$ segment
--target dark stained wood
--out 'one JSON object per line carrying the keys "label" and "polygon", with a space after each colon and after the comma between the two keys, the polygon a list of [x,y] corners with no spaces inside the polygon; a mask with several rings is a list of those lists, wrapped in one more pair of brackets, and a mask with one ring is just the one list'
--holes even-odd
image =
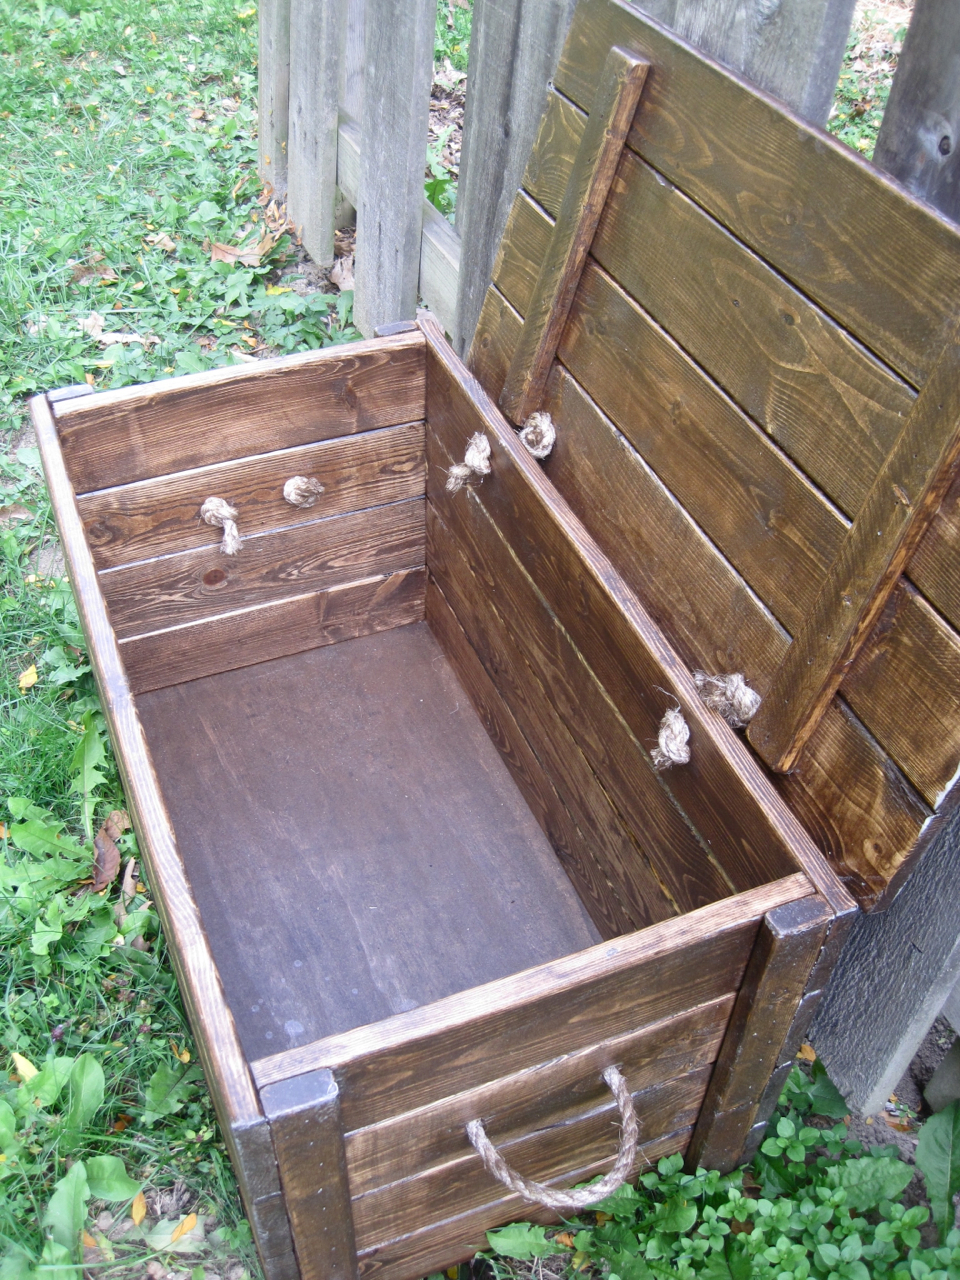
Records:
{"label": "dark stained wood", "polygon": [[931,602],[956,628],[960,628],[960,476],[957,476],[907,567],[910,578]]}
{"label": "dark stained wood", "polygon": [[424,616],[425,568],[418,568],[367,578],[303,595],[124,640],[119,645],[133,693],[141,693],[273,659],[422,620]]}
{"label": "dark stained wood", "polygon": [[[30,407],[67,564],[124,787],[124,791],[184,1002],[198,1041],[201,1060],[229,1152],[240,1173],[241,1187],[251,1185],[250,1152],[241,1133],[263,1119],[234,1021],[185,870],[147,742],[125,674],[72,489],[57,442],[52,413],[44,397],[34,397]],[[283,1242],[274,1240],[269,1253],[283,1259]]]}
{"label": "dark stained wood", "polygon": [[[614,937],[639,927],[623,903],[623,894],[614,892],[596,859],[595,850],[611,841],[637,856],[589,769],[583,764],[578,779],[581,792],[585,781],[595,783],[587,794],[599,811],[599,821],[566,780],[566,774],[577,768],[576,754],[562,760],[564,768],[547,772],[501,694],[503,687],[502,666],[498,667],[498,684],[488,675],[435,579],[430,577],[427,594],[427,618],[439,642],[528,803],[552,845],[602,938]],[[533,735],[548,765],[558,756],[565,733],[562,724],[547,710],[546,717],[555,734]],[[665,901],[659,919],[673,914]],[[524,720],[524,703],[519,704],[518,713]],[[581,831],[586,830],[594,839],[585,838]],[[657,904],[663,896],[659,893],[652,901]],[[645,918],[638,925],[651,922]]]}
{"label": "dark stained wood", "polygon": [[[581,752],[636,844],[596,850],[602,865],[633,918],[644,925],[665,915],[663,885],[678,910],[689,910],[756,884],[732,881],[658,781],[644,751],[606,696],[603,688],[515,560],[497,530],[470,495],[446,495],[440,485],[433,491],[428,524],[432,568],[476,650],[507,688],[534,684],[526,701],[534,707],[544,702],[558,712],[563,728],[556,737],[550,732],[536,734],[535,743],[544,751],[555,739],[553,776],[577,776],[584,767],[575,757]],[[457,582],[461,575],[484,584],[475,604]],[[435,465],[437,447],[431,439],[431,473],[445,469],[450,455],[440,452],[441,465]],[[498,628],[486,600],[495,598],[501,606],[495,613],[504,620]],[[500,658],[508,635],[514,642],[505,662]],[[434,504],[443,524],[432,518]]]}
{"label": "dark stained wood", "polygon": [[[438,1167],[355,1197],[352,1203],[358,1250],[364,1250],[383,1242],[480,1207],[502,1193],[502,1186],[485,1171],[478,1155],[470,1148],[469,1153]],[[570,1171],[606,1158],[606,1168],[613,1164],[619,1144],[620,1113],[608,1092],[606,1101],[577,1116],[569,1116],[501,1144],[505,1159],[524,1176],[570,1186]],[[663,1081],[642,1092],[635,1090],[627,1070],[644,1140],[649,1141],[694,1122],[710,1076],[709,1064],[675,1080]]]}
{"label": "dark stained wood", "polygon": [[495,1079],[653,1023],[724,996],[739,985],[762,916],[776,906],[809,895],[810,882],[797,874],[590,949],[395,1016],[377,1026],[365,1026],[251,1063],[258,1086],[323,1066],[335,1071],[341,1088],[345,1132],[361,1128]]}
{"label": "dark stained wood", "polygon": [[78,493],[303,444],[422,419],[424,394],[422,340],[418,333],[259,362],[255,367],[228,368],[99,394],[56,406],[56,422],[68,472]]}
{"label": "dark stained wood", "polygon": [[440,1101],[432,1106],[344,1135],[352,1194],[358,1196],[410,1176],[410,1152],[416,1150],[418,1171],[426,1171],[472,1152],[464,1127],[469,1120],[481,1116],[488,1134],[497,1146],[534,1130],[560,1123],[610,1101],[609,1089],[600,1076],[605,1065],[617,1064],[629,1080],[632,1090],[641,1091],[714,1063],[734,1003],[732,995],[635,1032],[630,1033]]}
{"label": "dark stained wood", "polygon": [[424,501],[419,498],[319,520],[246,538],[237,556],[224,556],[216,545],[100,572],[100,581],[118,637],[124,638],[197,621],[235,610],[423,564]]}
{"label": "dark stained wood", "polygon": [[[598,677],[637,739],[653,744],[666,707],[679,704],[690,728],[691,762],[668,774],[669,789],[711,845],[714,856],[736,884],[772,878],[801,865],[827,897],[837,892],[836,882],[798,823],[782,805],[741,741],[701,702],[692,677],[608,559],[601,552],[484,393],[428,325],[423,325],[428,341],[428,422],[451,456],[460,456],[470,435],[481,425],[491,445],[492,477],[469,490],[503,532],[508,533],[511,548]],[[428,465],[428,494],[433,483]],[[848,900],[841,890],[837,902]]]}
{"label": "dark stained wood", "polygon": [[[692,669],[745,672],[749,683],[763,693],[790,639],[663,484],[565,370],[556,368],[549,384],[545,406],[558,426],[558,438],[545,471],[645,604]],[[790,804],[863,905],[869,906],[885,888],[886,879],[910,853],[929,810],[845,707],[835,701],[811,740],[795,774],[776,776],[776,786],[785,790]]]}
{"label": "dark stained wood", "polygon": [[549,249],[542,262],[525,321],[522,338],[513,355],[507,381],[500,397],[501,408],[516,422],[522,424],[538,406],[553,358],[620,156],[650,65],[615,47],[609,51],[554,228]]}
{"label": "dark stained wood", "polygon": [[588,116],[573,103],[550,88],[547,94],[541,125],[523,177],[522,189],[553,218],[557,216],[583,134]]}
{"label": "dark stained wood", "polygon": [[356,1251],[340,1119],[339,1096],[336,1081],[330,1071],[316,1071],[262,1088],[260,1098],[268,1119],[287,1210],[292,1225],[301,1280],[353,1280],[357,1275]]}
{"label": "dark stained wood", "polygon": [[[514,202],[493,270],[492,281],[519,313],[525,314],[533,297],[542,263],[548,254],[552,236],[554,220],[521,190]],[[508,370],[513,356],[512,347],[508,359]]]}
{"label": "dark stained wood", "polygon": [[300,1280],[299,1267],[294,1253],[291,1229],[280,1185],[274,1149],[267,1120],[263,1116],[253,1120],[232,1125],[230,1148],[234,1171],[237,1178],[245,1213],[250,1223],[267,1280]]}
{"label": "dark stained wood", "polygon": [[[204,546],[217,547],[222,533],[201,521],[198,514],[206,497],[218,494],[237,509],[243,534],[279,529],[322,518],[414,497],[424,492],[423,423],[412,423],[244,459],[83,495],[78,504],[97,567],[101,569]],[[312,507],[300,510],[283,500],[283,484],[296,474],[315,477],[325,488]]]}
{"label": "dark stained wood", "polygon": [[512,354],[511,328],[519,335],[522,319],[495,287],[491,286],[487,291],[483,306],[475,331],[469,354],[469,368],[493,396],[498,396],[504,382]]}
{"label": "dark stained wood", "polygon": [[952,481],[960,450],[960,341],[949,341],[908,417],[901,434],[877,476],[802,627],[798,631],[749,730],[750,741],[772,768],[784,772],[790,769],[878,617],[907,561],[924,533]]}
{"label": "dark stained wood", "polygon": [[824,132],[805,123],[774,101],[706,58],[621,0],[589,0],[579,6],[554,80],[558,90],[585,109],[589,106],[607,50],[616,43],[650,59],[655,68],[627,143],[917,387],[930,370],[952,326],[955,299],[960,291],[960,231]]}
{"label": "dark stained wood", "polygon": [[798,1008],[812,966],[821,949],[835,912],[817,895],[769,912],[761,926],[687,1155],[688,1164],[726,1172],[737,1165],[749,1132],[757,1119],[757,1111]]}
{"label": "dark stained wood", "polygon": [[[510,1194],[478,1209],[432,1225],[423,1231],[375,1246],[359,1255],[361,1275],[376,1280],[407,1280],[413,1270],[418,1275],[431,1274],[455,1263],[471,1259],[476,1253],[489,1247],[485,1233],[489,1229],[517,1219],[548,1224],[557,1221],[557,1215]],[[685,1127],[639,1147],[636,1169],[645,1168],[656,1163],[661,1157],[685,1150],[691,1130]],[[610,1164],[606,1159],[572,1171],[562,1182],[586,1182],[602,1173]]]}

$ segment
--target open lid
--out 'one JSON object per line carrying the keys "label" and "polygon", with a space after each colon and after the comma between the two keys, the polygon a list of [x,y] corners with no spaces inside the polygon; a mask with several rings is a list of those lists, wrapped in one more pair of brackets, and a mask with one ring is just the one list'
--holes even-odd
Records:
{"label": "open lid", "polygon": [[559,434],[546,472],[694,670],[742,674],[764,699],[746,734],[789,804],[866,909],[886,903],[960,791],[952,786],[960,768],[960,386],[960,231],[830,136],[803,121],[621,0],[580,0],[523,182],[513,205],[469,356],[470,367],[518,426],[536,409],[549,411]]}

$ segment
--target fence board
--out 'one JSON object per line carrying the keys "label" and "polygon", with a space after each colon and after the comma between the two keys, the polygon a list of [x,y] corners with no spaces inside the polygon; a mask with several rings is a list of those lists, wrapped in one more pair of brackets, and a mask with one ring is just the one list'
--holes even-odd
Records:
{"label": "fence board", "polygon": [[955,0],[916,0],[913,15],[898,65],[874,154],[874,162],[892,174],[914,193],[954,219],[960,221],[960,79],[957,68],[960,39],[960,9]]}
{"label": "fence board", "polygon": [[574,0],[475,0],[457,207],[457,226],[463,246],[459,271],[457,313],[451,335],[455,348],[461,352],[468,347],[482,307],[498,244],[539,125],[547,83],[552,77],[574,8]]}
{"label": "fence board", "polygon": [[282,189],[286,181],[286,154],[288,131],[290,60],[290,14],[291,0],[259,0],[259,172],[262,180]]}
{"label": "fence board", "polygon": [[337,168],[339,75],[341,59],[341,0],[290,0],[290,27],[295,36],[290,42],[290,73],[288,131],[288,211],[310,256],[320,265],[329,266],[333,263]]}

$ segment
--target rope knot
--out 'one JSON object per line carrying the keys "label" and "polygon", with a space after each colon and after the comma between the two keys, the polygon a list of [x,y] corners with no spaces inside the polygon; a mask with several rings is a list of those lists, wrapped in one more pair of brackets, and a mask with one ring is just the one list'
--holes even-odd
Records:
{"label": "rope knot", "polygon": [[239,511],[217,495],[206,498],[200,510],[200,517],[209,525],[223,529],[223,537],[220,549],[223,554],[235,555],[241,550],[241,540],[236,522]]}
{"label": "rope knot", "polygon": [[549,456],[556,441],[556,430],[549,413],[538,411],[529,416],[519,434],[520,440],[531,455],[538,460],[542,460]]}
{"label": "rope knot", "polygon": [[742,728],[749,724],[760,706],[761,698],[757,692],[748,686],[743,675],[739,673],[711,676],[702,671],[694,671],[693,677],[702,700],[706,706],[721,715],[732,728]]}
{"label": "rope knot", "polygon": [[486,436],[479,432],[471,437],[468,443],[463,463],[452,466],[449,471],[446,483],[446,490],[452,494],[457,492],[472,475],[484,476],[490,473],[490,463],[491,445]]}
{"label": "rope knot", "polygon": [[309,508],[315,505],[318,498],[324,491],[324,487],[317,479],[300,476],[294,476],[286,481],[283,488],[283,497],[286,502],[293,506],[300,508]]}
{"label": "rope knot", "polygon": [[659,772],[669,768],[675,764],[688,764],[691,757],[689,744],[690,730],[679,707],[667,709],[661,721],[658,734],[658,744],[651,756],[655,769]]}

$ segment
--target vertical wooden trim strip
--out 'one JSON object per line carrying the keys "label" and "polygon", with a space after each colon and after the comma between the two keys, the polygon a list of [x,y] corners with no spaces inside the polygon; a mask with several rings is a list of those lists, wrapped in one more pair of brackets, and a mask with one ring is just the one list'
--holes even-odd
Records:
{"label": "vertical wooden trim strip", "polygon": [[576,155],[557,218],[500,399],[500,406],[515,423],[520,424],[538,407],[559,341],[639,100],[650,65],[648,61],[614,46],[607,56],[594,102]]}
{"label": "vertical wooden trim strip", "polygon": [[319,1069],[262,1087],[260,1097],[270,1125],[302,1280],[354,1280],[358,1273],[352,1215],[340,1118],[339,1091],[331,1070]]}
{"label": "vertical wooden trim strip", "polygon": [[259,0],[259,173],[262,180],[282,188],[286,181],[290,71],[290,0]]}
{"label": "vertical wooden trim strip", "polygon": [[810,612],[791,644],[748,731],[749,740],[770,767],[783,773],[792,768],[873,626],[903,570],[938,509],[953,478],[960,451],[960,336],[955,329],[913,406],[902,431],[881,468],[839,551]]}
{"label": "vertical wooden trim strip", "polygon": [[338,0],[291,0],[290,74],[288,124],[288,213],[298,230],[303,245],[317,264],[330,267],[334,260],[334,225],[336,208],[339,88],[342,7]]}
{"label": "vertical wooden trim strip", "polygon": [[778,907],[766,914],[761,924],[687,1155],[688,1166],[715,1168],[725,1172],[736,1166],[753,1127],[766,1089],[777,1064],[834,912],[820,896],[814,896]]}

